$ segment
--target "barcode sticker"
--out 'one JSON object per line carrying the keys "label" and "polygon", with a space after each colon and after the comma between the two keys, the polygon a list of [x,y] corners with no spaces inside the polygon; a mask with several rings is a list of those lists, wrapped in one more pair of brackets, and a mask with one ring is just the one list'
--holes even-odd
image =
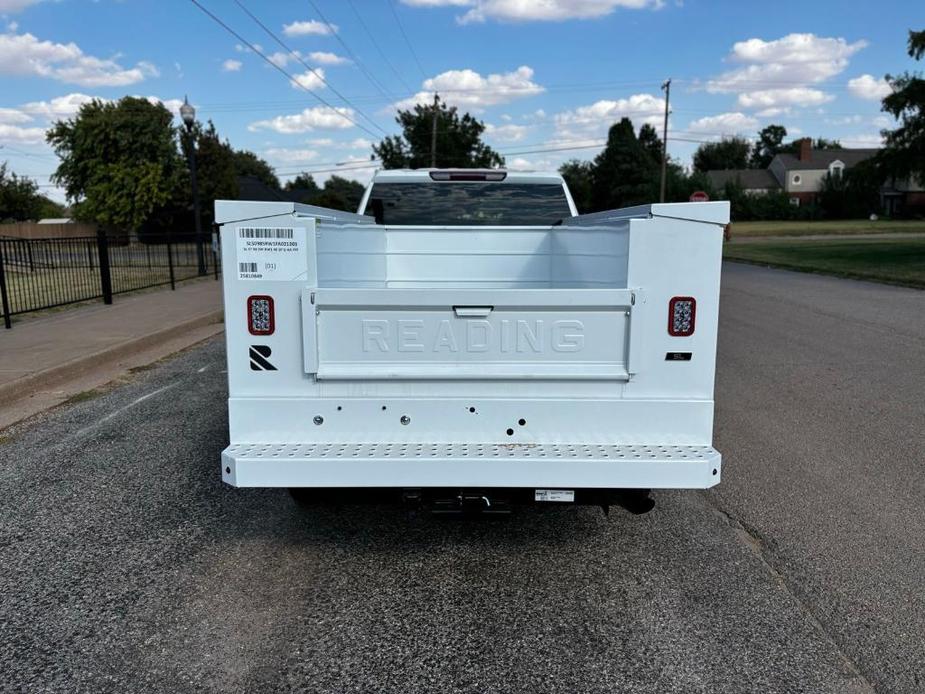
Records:
{"label": "barcode sticker", "polygon": [[236,229],[236,251],[238,267],[238,280],[286,281],[305,279],[308,269],[308,262],[306,229],[302,227],[271,227],[241,226]]}
{"label": "barcode sticker", "polygon": [[294,235],[294,228],[239,228],[239,237],[247,239],[292,239]]}

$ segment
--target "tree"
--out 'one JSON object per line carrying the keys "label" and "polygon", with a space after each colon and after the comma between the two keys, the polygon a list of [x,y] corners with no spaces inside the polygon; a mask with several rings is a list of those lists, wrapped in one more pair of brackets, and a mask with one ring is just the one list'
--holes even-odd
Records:
{"label": "tree", "polygon": [[234,171],[237,176],[253,176],[269,187],[275,190],[280,190],[280,184],[273,168],[264,160],[252,152],[247,150],[236,150],[233,152],[234,164]]}
{"label": "tree", "polygon": [[639,132],[638,139],[643,148],[657,165],[661,165],[663,154],[663,145],[654,126],[647,123],[641,126]]}
{"label": "tree", "polygon": [[284,187],[285,191],[294,194],[298,201],[309,204],[321,193],[321,189],[314,180],[313,175],[303,172],[290,181],[287,181]]}
{"label": "tree", "polygon": [[631,121],[626,117],[609,128],[607,143],[603,151],[596,157],[592,166],[591,198],[593,211],[611,209],[650,202],[655,198],[658,182],[658,167],[636,135]]}
{"label": "tree", "polygon": [[[197,180],[202,218],[202,229],[210,229],[213,217],[215,199],[237,199],[239,191],[236,176],[236,153],[227,141],[222,141],[210,119],[206,128],[199,123],[195,123],[190,134],[181,134],[181,146],[185,161],[189,162],[189,149],[191,140],[195,142],[196,154]],[[176,192],[180,200],[189,205],[190,214],[187,218],[192,219],[192,203],[189,179],[185,177]]]}
{"label": "tree", "polygon": [[756,168],[763,169],[768,167],[775,155],[782,151],[784,138],[788,135],[785,127],[781,125],[769,125],[762,129],[758,134],[758,139],[753,148],[749,162],[751,168]]}
{"label": "tree", "polygon": [[[899,123],[896,129],[882,131],[886,147],[878,154],[876,162],[884,178],[904,178],[913,177],[925,184],[925,81],[920,73],[906,73],[896,76],[887,76],[892,92],[882,100],[882,110],[892,115]],[[919,61],[925,54],[925,31],[909,31],[908,55]]]}
{"label": "tree", "polygon": [[175,191],[182,167],[176,146],[176,131],[170,111],[160,103],[153,104],[142,98],[124,97],[117,102],[92,101],[82,105],[73,119],[55,122],[46,136],[61,161],[51,180],[63,186],[77,218],[125,230],[137,230],[151,217],[155,210],[166,203]]}
{"label": "tree", "polygon": [[714,170],[743,169],[747,167],[751,145],[746,139],[739,137],[725,137],[717,142],[711,142],[700,144],[693,156],[693,167],[695,171],[702,172]]}
{"label": "tree", "polygon": [[6,162],[0,164],[0,221],[22,221],[35,220],[51,216],[60,216],[63,212],[63,207],[39,193],[37,184],[31,179],[17,174],[8,170],[8,166]]}
{"label": "tree", "polygon": [[403,168],[423,168],[431,166],[431,150],[434,113],[437,117],[436,166],[442,168],[478,168],[499,167],[504,165],[504,158],[480,140],[486,125],[467,113],[460,117],[455,107],[450,107],[439,101],[436,106],[415,104],[413,111],[400,110],[396,118],[403,131],[402,136],[388,136],[372,149],[386,169]]}
{"label": "tree", "polygon": [[366,188],[356,181],[333,175],[326,181],[322,190],[310,203],[324,207],[352,212],[356,211]]}
{"label": "tree", "polygon": [[574,159],[561,165],[559,171],[567,184],[579,213],[584,213],[591,210],[593,205],[592,198],[592,182],[593,168],[591,162]]}

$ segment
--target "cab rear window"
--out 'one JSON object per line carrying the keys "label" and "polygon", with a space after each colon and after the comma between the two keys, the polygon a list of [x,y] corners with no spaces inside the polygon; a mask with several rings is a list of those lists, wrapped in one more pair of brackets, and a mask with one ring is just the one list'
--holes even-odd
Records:
{"label": "cab rear window", "polygon": [[449,225],[472,226],[497,225],[550,225],[571,215],[564,189],[561,184],[526,184],[495,182],[434,182],[374,183],[364,214],[372,216],[381,224],[400,225]]}

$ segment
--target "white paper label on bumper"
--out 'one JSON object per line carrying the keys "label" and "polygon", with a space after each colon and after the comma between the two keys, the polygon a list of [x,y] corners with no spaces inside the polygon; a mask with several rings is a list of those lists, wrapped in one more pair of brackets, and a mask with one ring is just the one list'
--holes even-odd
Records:
{"label": "white paper label on bumper", "polygon": [[574,502],[574,490],[539,489],[535,489],[535,501],[540,502]]}
{"label": "white paper label on bumper", "polygon": [[238,279],[244,280],[287,281],[302,279],[307,275],[307,254],[306,231],[305,227],[238,227],[236,235],[236,252]]}

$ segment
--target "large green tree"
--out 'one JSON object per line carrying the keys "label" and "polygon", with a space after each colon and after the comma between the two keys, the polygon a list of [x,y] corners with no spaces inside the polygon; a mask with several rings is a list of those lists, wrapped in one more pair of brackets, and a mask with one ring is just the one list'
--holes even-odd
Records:
{"label": "large green tree", "polygon": [[663,146],[661,138],[659,138],[658,133],[653,125],[646,123],[639,128],[638,139],[644,150],[647,152],[654,162],[660,166],[663,155]]}
{"label": "large green tree", "polygon": [[758,134],[758,138],[752,150],[749,162],[751,168],[767,168],[770,164],[775,155],[781,152],[784,147],[783,142],[787,135],[787,131],[784,126],[771,124],[765,127]]}
{"label": "large green tree", "polygon": [[96,222],[122,230],[139,230],[158,208],[166,204],[177,188],[177,180],[183,167],[176,146],[176,133],[171,112],[160,103],[153,104],[143,98],[125,97],[116,102],[92,101],[81,106],[74,118],[56,122],[47,133],[47,140],[61,160],[52,181],[63,186],[77,218]]}
{"label": "large green tree", "polygon": [[[882,100],[882,109],[898,120],[898,127],[892,130],[884,130],[885,148],[878,154],[877,163],[884,177],[897,178],[915,177],[920,183],[925,183],[925,80],[920,73],[905,72],[900,75],[886,77],[893,91]],[[907,48],[909,56],[919,61],[925,54],[925,31],[909,31]]]}
{"label": "large green tree", "polygon": [[5,162],[0,165],[0,222],[7,221],[21,221],[36,220],[46,217],[54,217],[63,215],[64,208],[60,205],[40,194],[38,186],[35,181],[27,177],[18,175],[8,169],[8,164]]}
{"label": "large green tree", "polygon": [[747,139],[739,137],[725,137],[719,141],[704,143],[699,145],[693,156],[693,167],[695,171],[702,172],[714,170],[745,169],[748,164],[751,146]]}
{"label": "large green tree", "polygon": [[284,190],[292,194],[297,198],[299,202],[310,204],[320,194],[321,189],[317,184],[311,174],[303,172],[291,180],[285,183]]}
{"label": "large green tree", "polygon": [[[228,142],[221,139],[213,123],[209,121],[204,127],[201,123],[194,124],[191,133],[181,133],[181,145],[185,161],[189,162],[191,143],[195,142],[197,175],[197,180],[203,229],[209,229],[213,218],[215,199],[237,199],[238,193],[236,166],[237,153]],[[191,205],[191,196],[188,177],[186,177],[176,193],[182,203]],[[192,219],[191,212],[188,218]]]}
{"label": "large green tree", "polygon": [[564,163],[559,167],[559,172],[563,177],[572,196],[579,213],[585,213],[593,210],[592,181],[593,168],[591,162],[574,159]]}
{"label": "large green tree", "polygon": [[592,167],[591,198],[593,210],[604,210],[651,202],[657,198],[658,182],[658,165],[652,158],[644,145],[638,140],[631,121],[626,117],[609,128],[607,143],[604,149],[594,160]]}
{"label": "large green tree", "polygon": [[483,168],[504,166],[504,158],[480,140],[485,128],[485,124],[467,113],[460,116],[456,107],[450,107],[439,101],[436,106],[416,104],[412,110],[400,110],[396,118],[403,131],[402,136],[388,136],[372,148],[386,169],[403,168],[421,168],[430,167],[432,163],[431,155],[434,119],[436,113],[436,167],[441,168]]}
{"label": "large green tree", "polygon": [[237,150],[233,151],[234,169],[236,176],[253,176],[269,187],[274,190],[280,190],[280,183],[273,168],[264,160],[251,151],[245,150]]}
{"label": "large green tree", "polygon": [[321,192],[311,200],[311,204],[329,208],[352,212],[356,211],[365,190],[364,186],[356,181],[333,175],[326,181]]}

